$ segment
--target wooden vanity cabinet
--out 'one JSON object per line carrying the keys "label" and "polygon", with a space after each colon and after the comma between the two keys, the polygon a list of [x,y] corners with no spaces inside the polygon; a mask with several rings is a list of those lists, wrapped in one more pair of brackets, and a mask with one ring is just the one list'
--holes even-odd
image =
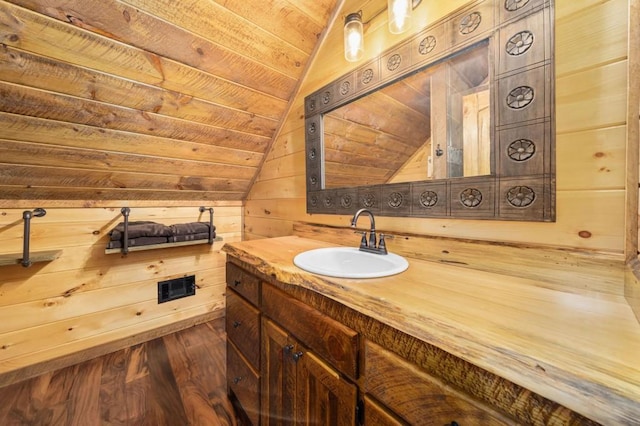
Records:
{"label": "wooden vanity cabinet", "polygon": [[395,414],[389,411],[389,409],[378,402],[369,395],[365,395],[363,399],[363,408],[364,410],[362,418],[364,425],[387,426],[410,426],[409,424],[401,419]]}
{"label": "wooden vanity cabinet", "polygon": [[358,333],[270,285],[263,282],[262,291],[262,347],[262,386],[263,424],[340,425],[355,425],[358,388],[354,382],[357,373]]}
{"label": "wooden vanity cabinet", "polygon": [[428,343],[410,336],[313,291],[300,286],[281,284],[270,279],[261,280],[231,262],[227,262],[227,322],[228,344],[227,372],[228,390],[239,411],[246,413],[251,424],[275,425],[286,424],[347,425],[362,424],[376,426],[423,425],[496,426],[522,424],[531,425],[596,425],[596,423],[556,403],[471,364]]}
{"label": "wooden vanity cabinet", "polygon": [[467,426],[494,425],[498,426],[515,424],[514,422],[486,405],[471,398],[424,371],[415,365],[386,349],[368,340],[364,345],[364,391],[398,416],[391,416],[370,401],[364,415],[373,417],[372,421],[367,421],[366,424],[404,424],[403,420],[410,424],[418,424],[439,426],[457,424]]}
{"label": "wooden vanity cabinet", "polygon": [[228,392],[238,411],[240,419],[246,417],[251,424],[277,425],[282,424],[321,425],[355,425],[358,389],[356,383],[359,342],[356,332],[243,270],[229,261],[227,267],[226,321],[227,343],[227,384]]}
{"label": "wooden vanity cabinet", "polygon": [[344,377],[296,339],[269,319],[263,318],[263,358],[262,371],[263,375],[262,390],[262,424],[267,425],[295,424],[304,425],[350,426],[356,423],[357,386]]}
{"label": "wooden vanity cabinet", "polygon": [[226,299],[227,366],[227,390],[231,399],[241,414],[241,420],[245,420],[254,425],[258,425],[261,411],[260,402],[260,312],[259,308],[260,282],[258,278],[250,274],[233,264],[227,262],[226,271],[226,280],[227,284]]}

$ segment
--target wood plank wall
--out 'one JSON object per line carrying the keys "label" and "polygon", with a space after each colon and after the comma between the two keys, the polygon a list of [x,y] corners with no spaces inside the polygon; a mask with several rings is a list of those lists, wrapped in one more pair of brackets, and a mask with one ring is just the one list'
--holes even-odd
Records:
{"label": "wood plank wall", "polygon": [[[218,252],[223,243],[131,253],[126,258],[104,254],[106,233],[120,218],[119,209],[125,205],[132,207],[131,220],[157,220],[168,224],[198,220],[198,205],[214,206],[217,231],[227,241],[240,240],[243,202],[319,38],[335,6],[336,0],[215,1],[131,0],[0,0],[0,255],[22,251],[22,209],[47,208],[47,216],[33,220],[33,250],[62,249],[61,258],[25,269],[20,266],[0,266],[0,374],[124,338],[129,338],[203,314],[208,315],[223,308],[224,256]],[[195,297],[160,305],[156,305],[156,281],[195,272],[200,287]]]}
{"label": "wood plank wall", "polygon": [[[263,0],[228,1],[120,0],[0,0],[0,199],[115,200],[244,200],[303,73],[336,0],[297,1],[280,0],[266,4]],[[96,195],[87,198],[87,190]]]}
{"label": "wood plank wall", "polygon": [[628,265],[625,282],[625,294],[636,316],[640,322],[640,259],[638,247],[640,224],[640,216],[638,211],[640,195],[640,92],[640,84],[640,0],[630,0],[629,27],[629,49],[628,58],[629,80],[628,84],[629,90],[627,164],[627,191],[626,240],[625,255]]}
{"label": "wood plank wall", "polygon": [[[31,251],[62,250],[60,258],[25,268],[20,265],[0,267],[0,385],[29,374],[16,372],[27,367],[93,348],[144,334],[180,322],[188,326],[190,321],[223,315],[225,279],[225,255],[219,251],[225,242],[136,252],[125,255],[104,253],[108,239],[107,233],[121,220],[120,207],[72,208],[59,206],[47,208],[46,216],[31,220]],[[169,225],[197,221],[209,221],[208,212],[201,214],[197,206],[175,207],[141,207],[131,206],[130,220],[149,220]],[[0,254],[22,253],[23,230],[22,209],[0,207]],[[226,241],[239,241],[241,237],[242,206],[231,205],[214,205],[214,221],[218,235]],[[196,295],[161,304],[157,304],[157,282],[192,274],[196,276]]]}
{"label": "wood plank wall", "polygon": [[[552,246],[604,251],[622,256],[624,244],[625,176],[628,4],[626,0],[587,0],[581,1],[557,0],[555,5],[557,166],[557,221],[553,223],[525,223],[461,220],[398,218],[376,218],[378,228],[391,232],[395,230],[420,234],[488,240],[544,244]],[[343,60],[341,24],[337,23],[330,31],[302,86],[301,91],[277,138],[249,195],[245,212],[245,237],[250,239],[292,234],[293,222],[303,221],[334,225],[348,225],[349,217],[324,215],[306,215],[305,208],[303,97],[343,74],[351,66]],[[365,27],[365,61],[403,39],[402,35],[393,36],[386,30],[386,14],[381,14]],[[415,11],[420,22],[431,22],[467,3],[462,0],[448,2],[423,2]],[[341,14],[359,10],[361,1],[346,0]],[[365,8],[363,12],[366,21],[371,12]]]}

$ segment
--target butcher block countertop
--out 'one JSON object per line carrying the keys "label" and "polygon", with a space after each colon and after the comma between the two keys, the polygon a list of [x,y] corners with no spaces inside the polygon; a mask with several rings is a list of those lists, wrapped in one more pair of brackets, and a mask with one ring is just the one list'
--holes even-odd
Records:
{"label": "butcher block countertop", "polygon": [[373,279],[344,279],[325,277],[304,272],[293,264],[293,258],[301,252],[334,244],[293,236],[225,244],[223,249],[227,254],[240,260],[255,272],[269,276],[284,284],[297,285],[319,293],[381,322],[448,352],[471,363],[606,425],[640,425],[640,326],[624,297],[612,295],[592,295],[573,292],[546,282],[410,258],[408,270],[395,276]]}

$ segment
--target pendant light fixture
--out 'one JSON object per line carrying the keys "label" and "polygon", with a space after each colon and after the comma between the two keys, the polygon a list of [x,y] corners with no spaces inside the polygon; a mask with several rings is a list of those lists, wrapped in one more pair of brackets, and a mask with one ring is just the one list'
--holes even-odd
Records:
{"label": "pendant light fixture", "polygon": [[364,51],[364,40],[362,18],[362,11],[350,14],[345,18],[344,31],[344,45],[345,59],[350,62],[354,62],[359,60],[362,58]]}
{"label": "pendant light fixture", "polygon": [[388,17],[389,31],[393,34],[399,34],[408,30],[411,26],[411,14],[413,9],[412,0],[388,0]]}
{"label": "pendant light fixture", "polygon": [[[359,60],[363,57],[364,51],[364,36],[362,16],[362,11],[355,13],[351,13],[346,16],[344,24],[344,45],[345,59],[350,62],[354,62]],[[412,12],[421,2],[421,0],[387,0],[388,20],[389,24],[388,26],[390,33],[397,34],[407,31],[411,26],[411,18]],[[367,21],[367,25],[374,18],[378,16],[384,12],[384,8]]]}

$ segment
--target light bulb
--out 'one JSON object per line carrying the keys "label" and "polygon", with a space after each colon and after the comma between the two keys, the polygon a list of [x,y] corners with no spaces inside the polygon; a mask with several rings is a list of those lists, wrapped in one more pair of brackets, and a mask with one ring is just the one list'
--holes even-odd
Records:
{"label": "light bulb", "polygon": [[411,24],[412,0],[388,0],[388,8],[389,30],[391,33],[396,34],[402,33],[410,28]]}
{"label": "light bulb", "polygon": [[360,13],[352,13],[347,16],[345,20],[344,35],[344,43],[345,59],[350,62],[357,61],[362,58],[364,50],[363,35],[363,27]]}

